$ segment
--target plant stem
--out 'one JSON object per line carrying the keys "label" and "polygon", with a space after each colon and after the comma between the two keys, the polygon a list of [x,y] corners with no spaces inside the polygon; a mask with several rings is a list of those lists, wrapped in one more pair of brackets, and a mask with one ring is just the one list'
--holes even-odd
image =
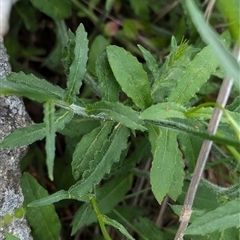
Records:
{"label": "plant stem", "polygon": [[96,214],[100,227],[103,235],[106,240],[112,240],[107,231],[105,227],[105,225],[102,218],[102,215],[97,205],[97,203],[95,197],[92,197],[91,200],[92,205]]}
{"label": "plant stem", "polygon": [[[202,174],[204,170],[207,159],[213,143],[211,140],[205,140],[202,145],[198,158],[193,174],[193,175],[185,200],[182,212],[180,218],[180,225],[174,240],[183,240],[183,232],[187,227],[191,216],[193,203],[196,193]],[[223,108],[225,107],[231,91],[233,83],[233,80],[227,77],[223,80],[217,99],[217,103]],[[211,118],[209,124],[208,128],[208,132],[213,135],[216,133],[222,114],[221,108],[215,107]],[[240,55],[239,46],[235,45],[233,52],[239,62]]]}

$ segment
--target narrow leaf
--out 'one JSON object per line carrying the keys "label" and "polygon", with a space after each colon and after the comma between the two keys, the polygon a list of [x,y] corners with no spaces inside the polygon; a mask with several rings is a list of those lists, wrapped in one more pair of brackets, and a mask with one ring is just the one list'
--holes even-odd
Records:
{"label": "narrow leaf", "polygon": [[64,94],[64,90],[58,86],[56,85],[54,85],[44,79],[41,79],[32,74],[26,74],[22,72],[18,72],[20,73],[11,73],[11,74],[7,76],[7,80],[11,82],[21,84],[22,86],[26,86],[34,90],[36,90],[36,89],[47,95],[54,95],[59,98],[63,98]]}
{"label": "narrow leaf", "polygon": [[71,103],[75,101],[75,97],[79,92],[79,90],[82,84],[82,81],[86,71],[86,65],[88,57],[88,45],[87,34],[82,24],[80,24],[76,31],[76,39],[74,51],[74,59],[70,67],[70,71],[69,76],[67,83],[67,88],[66,92],[65,97],[66,102]]}
{"label": "narrow leaf", "polygon": [[119,230],[127,239],[134,240],[134,239],[128,232],[124,227],[124,226],[115,220],[114,220],[110,218],[105,215],[104,214],[103,219],[104,223],[113,227]]}
{"label": "narrow leaf", "polygon": [[39,199],[33,201],[33,200],[26,206],[28,207],[32,207],[36,208],[37,207],[49,205],[53,203],[58,202],[65,199],[72,199],[71,195],[67,192],[69,191],[61,190],[49,196],[43,197]]}
{"label": "narrow leaf", "polygon": [[[239,147],[239,141],[234,140],[227,137],[220,137],[216,135],[212,135],[210,134],[206,131],[201,130],[200,126],[202,125],[202,122],[194,120],[185,119],[182,121],[180,121],[184,119],[177,118],[178,119],[170,120],[166,120],[148,121],[148,122],[156,126],[160,126],[166,128],[172,129],[185,133],[189,133],[194,136],[198,137],[202,139],[208,139],[220,144],[233,146],[235,147]],[[188,123],[192,123],[189,127]],[[195,123],[194,127],[190,126],[194,124]]]}
{"label": "narrow leaf", "polygon": [[141,130],[143,131],[147,129],[143,126],[143,121],[139,119],[139,114],[131,108],[122,104],[118,102],[113,103],[111,102],[101,101],[103,102],[97,102],[91,105],[86,108],[86,113],[90,115],[93,114],[95,115],[104,113],[106,115],[112,120],[113,120],[120,123],[125,126],[134,130]]}
{"label": "narrow leaf", "polygon": [[109,64],[107,57],[106,51],[105,51],[97,58],[96,65],[96,73],[98,77],[99,86],[100,86],[102,94],[102,100],[107,101],[115,102],[118,101],[119,97],[119,92],[120,88],[118,83],[115,78]]}
{"label": "narrow leaf", "polygon": [[144,110],[140,116],[140,119],[158,120],[160,119],[179,118],[186,118],[184,114],[184,110],[185,110],[181,105],[173,102],[168,102],[166,103],[159,103],[148,108]]}
{"label": "narrow leaf", "polygon": [[204,48],[201,52],[196,55],[194,59],[190,62],[186,70],[182,75],[178,81],[176,86],[171,92],[168,99],[169,102],[175,102],[181,104],[186,104],[200,89],[203,85],[208,80],[210,76],[214,71],[217,67],[219,63],[215,56],[215,55],[212,51],[210,46]]}
{"label": "narrow leaf", "polygon": [[95,129],[88,134],[84,135],[80,142],[77,145],[73,154],[73,160],[71,164],[72,166],[72,172],[75,179],[76,180],[81,176],[83,172],[89,169],[89,165],[98,150],[99,151],[102,147],[103,143],[108,137],[112,129],[112,123],[110,122],[106,122],[101,126]]}
{"label": "narrow leaf", "polygon": [[139,108],[143,109],[151,105],[152,101],[150,91],[150,85],[147,74],[143,69],[142,64],[140,64],[136,58],[122,48],[115,46],[108,46],[107,49],[108,60],[114,75],[116,79],[120,85],[122,89],[133,101]]}
{"label": "narrow leaf", "polygon": [[[177,137],[177,132],[168,129],[152,127],[149,127],[149,139],[151,143],[152,147],[153,160],[152,165],[150,172],[150,180],[153,192],[158,202],[161,203],[165,195],[170,192],[175,198],[181,193],[181,189],[183,184],[183,176],[183,172],[181,170],[180,179],[176,179],[176,175],[175,170],[179,171],[180,169],[176,169],[177,165],[182,161],[182,157],[180,152],[178,148]],[[176,195],[173,194],[173,189],[172,184],[175,184],[175,190],[177,190]]]}
{"label": "narrow leaf", "polygon": [[30,1],[33,5],[36,8],[41,12],[42,12],[48,16],[56,20],[60,20],[69,17],[71,13],[71,6],[69,2],[64,0],[40,0],[42,1],[36,0],[30,0]]}
{"label": "narrow leaf", "polygon": [[26,97],[35,101],[42,102],[44,102],[48,100],[56,100],[56,101],[60,98],[51,92],[45,91],[42,89],[40,89],[23,85],[20,83],[16,83],[3,80],[1,80],[0,96],[14,95]]}
{"label": "narrow leaf", "polygon": [[[38,140],[42,140],[46,135],[46,126],[43,122],[39,124],[34,124],[26,126],[27,127],[20,128],[16,130],[4,138],[0,143],[0,149],[3,148],[13,148],[19,146],[23,146],[28,145]],[[73,112],[64,110],[61,110],[55,113],[55,119],[54,123],[57,131],[63,129],[66,123],[67,123],[71,120],[73,116]]]}
{"label": "narrow leaf", "polygon": [[109,139],[105,140],[105,141],[102,145],[101,151],[97,152],[95,157],[90,163],[90,169],[83,174],[83,179],[74,185],[69,189],[69,194],[73,196],[77,199],[80,199],[88,194],[92,192],[93,187],[99,183],[104,176],[106,174],[110,172],[111,167],[113,163],[117,162],[120,158],[122,151],[127,148],[127,141],[129,134],[129,130],[125,127],[120,125],[116,125]]}
{"label": "narrow leaf", "polygon": [[42,188],[34,178],[28,173],[24,173],[24,174],[21,180],[21,184],[24,196],[24,205],[27,209],[26,216],[28,221],[31,226],[34,239],[39,240],[43,239],[50,240],[54,240],[59,238],[60,234],[61,225],[53,205],[46,206],[42,207],[32,208],[27,208],[27,206],[29,203],[37,199],[47,196],[48,194],[46,190]]}
{"label": "narrow leaf", "polygon": [[[219,39],[219,37],[215,32],[210,26],[206,24],[202,15],[195,5],[194,1],[186,1],[186,5],[193,22],[202,38],[208,45],[209,43],[214,52],[215,57],[216,56],[229,77],[233,78],[234,83],[239,92],[240,90],[239,77],[240,65],[230,52],[224,47]],[[212,62],[212,58],[208,58],[208,63]],[[240,39],[238,36],[238,41],[240,41]],[[227,4],[229,5],[229,1]],[[235,7],[238,8],[239,10],[239,7]]]}
{"label": "narrow leaf", "polygon": [[159,74],[159,67],[156,61],[150,52],[143,47],[144,46],[138,45],[138,47],[140,50],[146,62],[146,64],[148,68],[151,72],[154,78],[155,81],[158,78]]}
{"label": "narrow leaf", "polygon": [[219,207],[214,210],[209,212],[195,220],[187,229],[184,233],[186,234],[197,235],[203,235],[216,231],[222,231],[228,228],[234,227],[239,228],[240,226],[240,221],[239,223],[240,216],[239,207],[240,203],[240,199],[238,198]]}
{"label": "narrow leaf", "polygon": [[54,125],[54,117],[55,107],[53,102],[51,101],[49,101],[44,104],[44,120],[46,132],[46,142],[45,146],[47,159],[46,160],[47,167],[48,171],[48,175],[51,181],[52,179],[53,181],[53,169],[55,154],[55,135],[56,129]]}

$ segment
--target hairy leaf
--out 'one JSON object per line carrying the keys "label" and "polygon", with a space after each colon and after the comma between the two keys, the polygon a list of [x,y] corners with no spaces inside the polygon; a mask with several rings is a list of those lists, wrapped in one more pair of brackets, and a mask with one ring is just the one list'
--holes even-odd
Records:
{"label": "hairy leaf", "polygon": [[216,231],[222,231],[228,228],[234,227],[239,228],[240,226],[240,221],[239,223],[240,215],[239,208],[240,202],[240,198],[233,200],[209,212],[195,220],[187,229],[184,233],[186,234],[197,235],[203,235]]}
{"label": "hairy leaf", "polygon": [[58,86],[56,85],[54,85],[44,79],[41,79],[32,74],[26,74],[22,72],[18,72],[20,73],[11,73],[11,74],[7,76],[7,80],[11,82],[21,84],[22,86],[26,86],[32,89],[33,91],[37,89],[39,91],[47,95],[54,95],[59,98],[63,98],[64,94],[64,90]]}
{"label": "hairy leaf", "polygon": [[138,61],[138,60],[129,53],[122,48],[115,46],[108,46],[107,49],[108,60],[114,75],[116,79],[120,85],[122,89],[133,101],[138,107],[143,109],[151,105],[152,101],[150,93],[150,85],[147,74],[143,69],[142,65]]}
{"label": "hairy leaf", "polygon": [[116,162],[120,159],[122,151],[127,148],[127,141],[129,134],[129,130],[125,127],[120,125],[116,125],[112,133],[109,138],[104,141],[102,145],[102,149],[95,154],[95,158],[90,162],[90,169],[84,172],[82,180],[78,182],[69,189],[69,194],[73,196],[77,199],[81,199],[88,194],[92,192],[93,187],[98,184],[105,174],[109,173],[111,168],[112,164]]}
{"label": "hairy leaf", "polygon": [[119,92],[120,88],[118,83],[115,78],[109,64],[107,57],[106,51],[105,51],[97,58],[96,65],[96,72],[98,77],[98,81],[101,89],[102,95],[102,100],[107,101],[115,102],[118,101],[119,97]]}
{"label": "hairy leaf", "polygon": [[28,204],[33,201],[43,197],[48,196],[48,194],[46,190],[42,188],[42,187],[29,173],[24,173],[24,174],[21,180],[21,184],[24,196],[24,207],[27,207],[26,216],[28,221],[31,226],[33,235],[36,240],[46,239],[50,239],[54,240],[59,238],[60,234],[61,224],[56,213],[53,205],[46,206],[42,207],[32,208],[27,208]]}
{"label": "hairy leaf", "polygon": [[56,129],[54,125],[54,117],[55,107],[53,102],[51,101],[49,101],[44,104],[44,120],[46,132],[46,142],[45,146],[46,152],[47,157],[46,162],[48,170],[48,175],[51,181],[52,179],[53,181],[53,169],[55,154],[55,135]]}
{"label": "hairy leaf", "polygon": [[76,39],[74,51],[74,58],[72,63],[70,67],[69,78],[68,76],[66,95],[65,93],[65,98],[66,102],[70,103],[75,102],[75,95],[79,93],[79,90],[82,84],[82,81],[86,71],[86,65],[88,57],[88,45],[87,34],[82,24],[80,24],[76,31]]}
{"label": "hairy leaf", "polygon": [[112,129],[113,124],[110,122],[106,122],[101,126],[95,129],[88,134],[84,135],[80,142],[77,145],[73,154],[73,159],[71,164],[72,166],[72,171],[73,175],[76,180],[81,176],[83,172],[89,169],[89,165],[92,160],[94,159],[96,152],[101,151],[101,150],[103,143],[108,137]]}
{"label": "hairy leaf", "polygon": [[184,110],[185,110],[181,105],[173,102],[168,102],[166,103],[159,103],[148,108],[144,110],[140,116],[140,119],[157,120],[161,119],[178,118],[186,118],[184,114]]}
{"label": "hairy leaf", "polygon": [[[151,143],[152,147],[153,160],[152,165],[150,172],[150,180],[153,192],[158,202],[161,203],[165,195],[169,193],[176,199],[179,194],[181,193],[181,189],[183,184],[183,179],[184,173],[178,166],[178,169],[176,165],[180,163],[181,169],[183,165],[180,162],[182,161],[182,157],[179,148],[178,150],[177,135],[178,133],[172,130],[168,129],[160,128],[149,126],[149,139]],[[175,188],[176,194],[173,193],[173,184],[175,184]],[[180,173],[175,173],[176,169]]]}
{"label": "hairy leaf", "polygon": [[196,55],[194,59],[190,62],[185,72],[183,73],[178,81],[176,86],[171,92],[168,99],[169,102],[175,102],[181,104],[187,104],[190,99],[198,92],[203,85],[208,80],[210,76],[214,71],[217,67],[219,63],[215,56],[215,55],[212,51],[210,46],[204,48],[201,52]]}
{"label": "hairy leaf", "polygon": [[120,123],[125,126],[130,128],[134,130],[141,130],[143,131],[147,129],[143,126],[143,121],[139,119],[139,114],[131,108],[122,104],[118,102],[113,103],[111,102],[103,101],[101,102],[97,102],[93,104],[88,106],[86,109],[86,113],[90,115],[93,114],[101,114],[103,113],[109,117],[110,119]]}
{"label": "hairy leaf", "polygon": [[[46,126],[43,122],[39,124],[34,124],[26,126],[27,127],[20,128],[16,130],[4,138],[0,143],[0,148],[13,148],[17,146],[24,146],[32,143],[38,140],[42,140],[46,135]],[[73,116],[73,112],[64,110],[61,110],[57,112],[56,111],[54,123],[55,125],[56,131],[63,129],[66,123],[67,123],[71,120]]]}
{"label": "hairy leaf", "polygon": [[159,69],[158,65],[156,61],[150,52],[143,47],[144,46],[138,45],[138,47],[142,53],[143,56],[146,62],[146,64],[148,68],[151,72],[154,78],[155,81],[159,75]]}
{"label": "hairy leaf", "polygon": [[30,0],[34,7],[38,9],[41,12],[56,20],[58,20],[66,18],[70,16],[71,12],[71,6],[69,2],[64,0],[40,0],[42,1],[36,0]]}

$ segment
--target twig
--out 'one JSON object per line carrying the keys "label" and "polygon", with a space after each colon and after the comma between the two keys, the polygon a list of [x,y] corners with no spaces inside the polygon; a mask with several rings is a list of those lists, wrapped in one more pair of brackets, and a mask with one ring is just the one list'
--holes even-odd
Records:
{"label": "twig", "polygon": [[[192,207],[195,196],[204,168],[210,151],[212,146],[213,142],[209,140],[205,140],[202,145],[192,178],[185,200],[182,213],[180,217],[180,225],[174,240],[183,240],[183,231],[187,228],[191,215],[192,211]],[[217,100],[217,103],[223,107],[225,107],[230,94],[233,83],[233,80],[226,77],[224,79],[219,92]],[[222,115],[222,111],[217,107],[215,107],[211,118],[209,123],[208,130],[209,133],[214,135],[216,132]],[[234,56],[236,57],[239,62],[240,59],[240,50],[238,45],[236,44],[233,51]]]}

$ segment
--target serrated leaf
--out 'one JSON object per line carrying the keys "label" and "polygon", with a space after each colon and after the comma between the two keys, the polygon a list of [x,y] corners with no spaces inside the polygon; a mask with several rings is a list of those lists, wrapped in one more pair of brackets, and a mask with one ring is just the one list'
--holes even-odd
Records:
{"label": "serrated leaf", "polygon": [[86,71],[86,65],[88,57],[88,45],[87,34],[82,24],[80,24],[76,31],[76,38],[74,52],[74,58],[72,63],[70,67],[69,78],[68,76],[66,95],[65,93],[65,98],[66,102],[71,103],[75,101],[76,93],[77,95],[82,84],[82,81]]}
{"label": "serrated leaf", "polygon": [[140,116],[140,119],[157,120],[161,119],[178,118],[186,118],[184,114],[185,109],[184,108],[184,107],[179,104],[172,102],[169,102],[165,103],[159,103],[148,108],[143,111]]}
{"label": "serrated leaf", "polygon": [[[26,215],[28,222],[31,226],[34,239],[39,240],[43,239],[50,240],[55,240],[59,238],[60,234],[61,225],[53,205],[41,207],[33,208],[27,208]],[[37,199],[44,197],[48,195],[47,191],[29,174],[25,172],[21,180],[21,185],[24,196],[24,208],[31,202]]]}
{"label": "serrated leaf", "polygon": [[46,132],[46,145],[45,143],[46,157],[47,155],[46,162],[48,171],[48,175],[51,181],[52,179],[53,181],[53,169],[55,154],[55,135],[56,129],[54,125],[54,117],[55,107],[53,101],[49,101],[44,104],[44,120]]}
{"label": "serrated leaf", "polygon": [[228,228],[230,228],[234,227],[239,228],[240,226],[240,221],[239,223],[240,215],[239,209],[240,203],[240,198],[233,200],[209,212],[195,220],[184,232],[184,234],[199,235],[203,235],[216,231],[222,231]]}
{"label": "serrated leaf", "polygon": [[[102,214],[106,214],[110,212],[116,204],[123,200],[124,197],[126,193],[130,190],[132,183],[132,174],[126,173],[128,174],[122,174],[116,177],[112,180],[106,183],[103,187],[99,188],[96,189],[96,196],[98,207],[100,211]],[[92,207],[92,205],[88,203],[84,203],[76,213],[73,220],[72,224],[73,226],[72,231],[72,235],[76,233],[79,229],[85,225],[87,226],[91,224],[92,223],[97,221],[97,218],[95,212]]]}
{"label": "serrated leaf", "polygon": [[155,81],[158,78],[159,74],[159,67],[156,61],[150,52],[143,47],[144,46],[138,45],[138,47],[140,50],[146,62],[146,64],[148,68],[151,72],[154,78]]}
{"label": "serrated leaf", "polygon": [[97,151],[99,151],[102,147],[103,143],[108,137],[112,129],[113,124],[110,122],[106,122],[101,126],[95,129],[88,134],[84,135],[83,137],[77,145],[73,154],[73,160],[71,164],[72,166],[72,172],[75,179],[76,181],[81,176],[83,172],[89,169],[89,165]]}
{"label": "serrated leaf", "polygon": [[[193,22],[202,38],[211,48],[214,52],[214,54],[225,70],[228,76],[232,78],[235,85],[238,90],[239,92],[240,90],[239,77],[240,66],[238,62],[233,56],[222,44],[219,37],[215,32],[205,21],[202,15],[195,5],[194,1],[186,1],[186,5]],[[236,16],[234,10],[234,16],[230,17],[233,19],[238,18],[238,12],[236,9]],[[237,40],[239,44],[240,39],[239,34],[239,30],[238,32],[238,38]],[[236,21],[232,26],[237,29],[239,28],[235,26]],[[213,60],[208,60],[209,63]],[[227,4],[231,4],[229,2],[229,0]],[[239,6],[235,8],[239,8]]]}
{"label": "serrated leaf", "polygon": [[[0,143],[0,148],[13,148],[19,146],[23,146],[28,145],[38,140],[42,140],[46,135],[46,126],[43,122],[39,124],[34,124],[26,126],[27,127],[20,128],[11,133],[3,139]],[[55,114],[55,119],[54,123],[57,131],[62,129],[65,125],[67,123],[71,120],[73,116],[73,112],[64,110],[61,110]]]}
{"label": "serrated leaf", "polygon": [[90,169],[84,172],[83,179],[72,186],[69,190],[69,194],[73,196],[77,199],[80,199],[88,194],[92,191],[93,187],[99,183],[105,174],[109,173],[111,168],[112,164],[116,162],[120,159],[122,151],[127,148],[127,141],[129,134],[129,130],[125,127],[120,125],[116,125],[111,135],[102,145],[102,149],[96,153],[95,157],[90,163]]}
{"label": "serrated leaf", "polygon": [[133,109],[118,102],[112,103],[114,102],[100,101],[102,102],[97,102],[93,104],[88,106],[86,109],[86,113],[90,115],[93,114],[101,114],[103,113],[109,117],[110,119],[120,123],[125,126],[134,130],[139,130],[143,131],[147,129],[143,126],[144,122],[140,119],[139,118],[139,113],[133,110]]}
{"label": "serrated leaf", "polygon": [[170,102],[175,102],[181,104],[186,104],[200,89],[203,85],[209,78],[211,74],[212,74],[219,64],[219,63],[212,50],[210,46],[206,46],[201,52],[197,54],[193,60],[189,63],[186,70],[181,76],[177,83],[176,87],[172,90],[168,98],[169,103]]}
{"label": "serrated leaf", "polygon": [[0,143],[0,148],[13,148],[19,146],[24,146],[32,143],[38,140],[42,140],[45,136],[46,133],[45,124],[41,123],[42,124],[33,124],[16,130],[4,138]]}
{"label": "serrated leaf", "polygon": [[44,102],[50,100],[56,100],[56,102],[59,98],[54,94],[50,92],[44,91],[43,90],[27,86],[22,85],[21,83],[17,83],[6,81],[1,79],[1,85],[0,92],[0,96],[14,95],[26,97],[33,100],[40,102]]}
{"label": "serrated leaf", "polygon": [[116,79],[120,85],[122,89],[133,101],[139,108],[143,109],[150,106],[152,102],[150,91],[150,85],[147,74],[143,69],[142,64],[140,64],[136,58],[122,48],[115,46],[110,46],[106,49],[108,57],[109,63]]}
{"label": "serrated leaf", "polygon": [[71,13],[71,6],[69,2],[64,0],[40,0],[42,1],[36,0],[30,0],[34,7],[38,9],[41,12],[56,20],[60,20],[69,17]]}
{"label": "serrated leaf", "polygon": [[58,86],[56,85],[54,85],[44,79],[41,79],[32,74],[26,74],[22,72],[17,72],[19,73],[11,73],[11,74],[7,76],[7,80],[11,82],[21,84],[22,86],[26,86],[34,90],[36,90],[36,89],[47,95],[54,95],[59,98],[63,98],[64,94],[64,90]]}
{"label": "serrated leaf", "polygon": [[119,230],[127,239],[134,240],[134,239],[128,232],[124,227],[124,226],[115,220],[112,219],[106,216],[103,216],[103,221],[104,223],[113,227]]}
{"label": "serrated leaf", "polygon": [[[172,194],[175,198],[181,193],[181,189],[183,184],[183,170],[179,175],[181,179],[176,179],[176,173],[175,173],[177,165],[182,161],[182,157],[179,149],[178,148],[177,138],[178,132],[167,129],[153,127],[149,127],[149,139],[151,143],[152,147],[153,160],[152,165],[150,172],[150,180],[153,192],[155,197],[160,204],[167,193]],[[176,195],[173,194],[173,188],[172,184],[176,184],[175,190],[177,190]],[[177,170],[180,171],[179,167]]]}
{"label": "serrated leaf", "polygon": [[102,100],[107,101],[115,102],[118,101],[119,97],[119,92],[120,88],[118,83],[115,78],[109,64],[107,57],[106,51],[105,51],[100,55],[98,57],[96,63],[96,73],[98,77],[99,86],[100,86],[102,94]]}

